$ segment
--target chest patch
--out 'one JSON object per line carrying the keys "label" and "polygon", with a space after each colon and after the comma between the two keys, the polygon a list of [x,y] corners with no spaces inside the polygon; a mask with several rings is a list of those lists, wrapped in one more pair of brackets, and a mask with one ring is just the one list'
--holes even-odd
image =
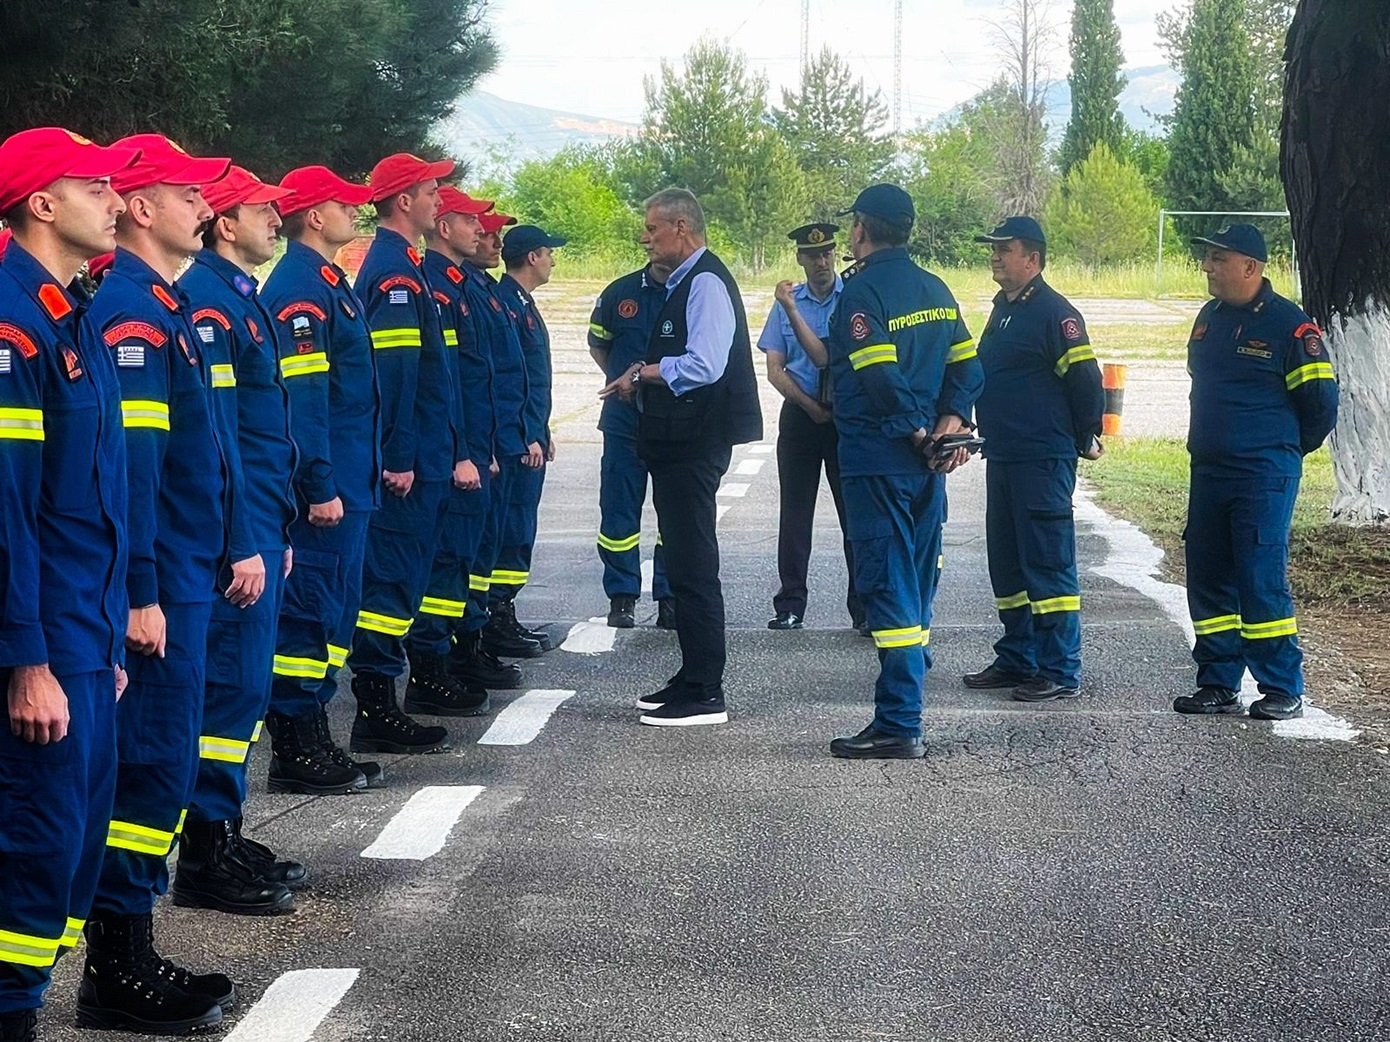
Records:
{"label": "chest patch", "polygon": [[84,372],[77,354],[70,348],[63,348],[62,352],[66,374],[69,381],[74,382],[83,376]]}
{"label": "chest patch", "polygon": [[1253,341],[1237,348],[1237,353],[1241,355],[1266,359],[1270,359],[1274,356],[1271,351],[1263,347],[1256,345],[1262,342]]}
{"label": "chest patch", "polygon": [[248,331],[255,342],[259,344],[264,342],[264,338],[256,322],[249,316],[245,320]]}
{"label": "chest patch", "polygon": [[639,309],[636,301],[631,299],[625,299],[618,304],[618,312],[619,316],[625,319],[633,319],[637,314]]}
{"label": "chest patch", "polygon": [[116,360],[118,367],[129,368],[143,368],[145,364],[145,345],[140,343],[119,344],[116,350]]}
{"label": "chest patch", "polygon": [[356,317],[355,309],[345,300],[340,300],[339,305],[346,317],[350,320],[354,320]]}
{"label": "chest patch", "polygon": [[674,335],[674,326],[672,321],[669,319],[663,322],[661,329],[661,335],[664,337],[669,337]]}
{"label": "chest patch", "polygon": [[198,362],[197,356],[182,333],[179,333],[177,337],[178,344],[186,360],[190,366],[196,366]]}
{"label": "chest patch", "polygon": [[861,342],[868,339],[871,332],[866,314],[862,313],[856,313],[851,316],[849,328],[850,335],[853,340]]}

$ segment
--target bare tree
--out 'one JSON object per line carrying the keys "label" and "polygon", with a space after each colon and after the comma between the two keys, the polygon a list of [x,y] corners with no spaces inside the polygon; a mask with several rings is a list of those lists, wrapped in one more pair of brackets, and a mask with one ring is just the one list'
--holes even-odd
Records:
{"label": "bare tree", "polygon": [[1003,106],[997,147],[1001,180],[1000,205],[1006,213],[1040,213],[1049,185],[1046,158],[1046,86],[1050,71],[1048,56],[1059,38],[1052,0],[1004,0],[1000,18],[987,22],[993,41],[1002,54]]}

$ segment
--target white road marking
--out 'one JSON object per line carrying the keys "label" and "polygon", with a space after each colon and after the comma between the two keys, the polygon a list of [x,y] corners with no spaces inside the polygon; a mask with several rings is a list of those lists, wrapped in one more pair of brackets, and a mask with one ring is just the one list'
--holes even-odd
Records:
{"label": "white road marking", "polygon": [[[1157,603],[1167,617],[1182,629],[1190,645],[1196,644],[1187,604],[1186,591],[1183,586],[1162,581],[1156,577],[1163,553],[1142,530],[1130,522],[1114,518],[1095,503],[1091,490],[1077,489],[1074,507],[1076,518],[1088,523],[1108,542],[1108,553],[1102,565],[1091,569],[1095,573],[1135,590]],[[1361,733],[1347,721],[1331,715],[1314,705],[1305,697],[1303,718],[1273,723],[1274,733],[1284,737],[1303,739],[1351,740]],[[1254,680],[1246,673],[1240,692],[1242,702],[1247,705],[1259,696]]]}
{"label": "white road marking", "polygon": [[731,505],[727,504],[722,504],[717,506],[716,517],[717,522],[723,518],[727,512],[731,509]]}
{"label": "white road marking", "polygon": [[577,693],[573,690],[531,690],[512,702],[497,715],[489,729],[477,742],[481,745],[499,745],[514,746],[527,744],[536,738],[559,706]]}
{"label": "white road marking", "polygon": [[577,654],[593,655],[612,651],[618,630],[607,626],[605,617],[592,617],[588,621],[578,623],[572,626],[565,640],[560,646],[560,650]]}
{"label": "white road marking", "polygon": [[464,809],[484,791],[484,786],[428,786],[417,791],[387,824],[374,843],[361,852],[363,858],[398,860],[424,860],[440,852]]}
{"label": "white road marking", "polygon": [[757,444],[749,447],[747,451],[751,454],[765,455],[769,454],[774,450],[772,445]]}
{"label": "white road marking", "polygon": [[223,1042],[306,1042],[354,983],[360,970],[350,969],[313,969],[290,971],[275,980],[260,999],[225,1038]]}
{"label": "white road marking", "polygon": [[725,497],[740,498],[746,495],[750,487],[748,483],[733,483],[722,484],[715,494],[720,497]]}
{"label": "white road marking", "polygon": [[761,458],[755,459],[745,459],[740,461],[734,473],[743,476],[757,476],[766,464],[768,460]]}
{"label": "white road marking", "polygon": [[640,565],[641,585],[641,594],[649,594],[652,592],[652,587],[654,571],[654,559],[648,559],[642,561]]}

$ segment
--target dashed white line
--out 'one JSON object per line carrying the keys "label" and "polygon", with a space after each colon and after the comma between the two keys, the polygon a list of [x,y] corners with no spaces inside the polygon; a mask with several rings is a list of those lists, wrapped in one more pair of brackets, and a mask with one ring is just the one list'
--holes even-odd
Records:
{"label": "dashed white line", "polygon": [[746,495],[750,487],[749,483],[740,483],[734,482],[721,485],[717,491],[716,496],[721,497],[740,498]]}
{"label": "dashed white line", "polygon": [[751,454],[765,455],[769,454],[774,450],[772,445],[757,444],[749,447],[747,451]]}
{"label": "dashed white line", "polygon": [[731,509],[731,505],[727,504],[717,505],[716,516],[716,521],[722,520],[726,513]]}
{"label": "dashed white line", "polygon": [[652,590],[653,577],[654,573],[654,559],[647,559],[642,561],[640,565],[641,585],[641,594],[650,594]]}
{"label": "dashed white line", "polygon": [[747,476],[755,476],[759,474],[768,461],[764,458],[759,458],[755,459],[745,459],[740,461],[734,472],[736,475]]}
{"label": "dashed white line", "polygon": [[287,972],[274,981],[261,998],[225,1038],[224,1042],[306,1042],[354,983],[360,971],[356,969],[307,969]]}
{"label": "dashed white line", "polygon": [[511,703],[499,713],[488,730],[477,742],[481,745],[501,745],[514,746],[527,744],[536,738],[559,706],[577,693],[573,690],[557,690],[530,690]]}
{"label": "dashed white line", "polygon": [[464,809],[484,791],[483,786],[430,786],[418,790],[387,824],[376,840],[361,853],[364,858],[391,860],[424,860],[440,852]]}
{"label": "dashed white line", "polygon": [[592,617],[588,621],[578,623],[572,626],[565,640],[560,646],[560,650],[576,654],[593,655],[612,651],[618,630],[607,626],[605,617]]}

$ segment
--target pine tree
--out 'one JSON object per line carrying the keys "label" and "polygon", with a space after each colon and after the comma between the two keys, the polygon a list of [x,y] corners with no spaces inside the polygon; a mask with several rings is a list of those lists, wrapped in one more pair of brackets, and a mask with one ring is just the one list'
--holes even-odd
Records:
{"label": "pine tree", "polygon": [[1104,142],[1113,154],[1122,154],[1127,127],[1118,107],[1118,99],[1127,81],[1121,72],[1123,60],[1120,32],[1114,16],[1114,0],[1075,0],[1070,39],[1071,68],[1070,80],[1072,113],[1057,157],[1061,173],[1064,177],[1079,163],[1088,157],[1096,144]]}

